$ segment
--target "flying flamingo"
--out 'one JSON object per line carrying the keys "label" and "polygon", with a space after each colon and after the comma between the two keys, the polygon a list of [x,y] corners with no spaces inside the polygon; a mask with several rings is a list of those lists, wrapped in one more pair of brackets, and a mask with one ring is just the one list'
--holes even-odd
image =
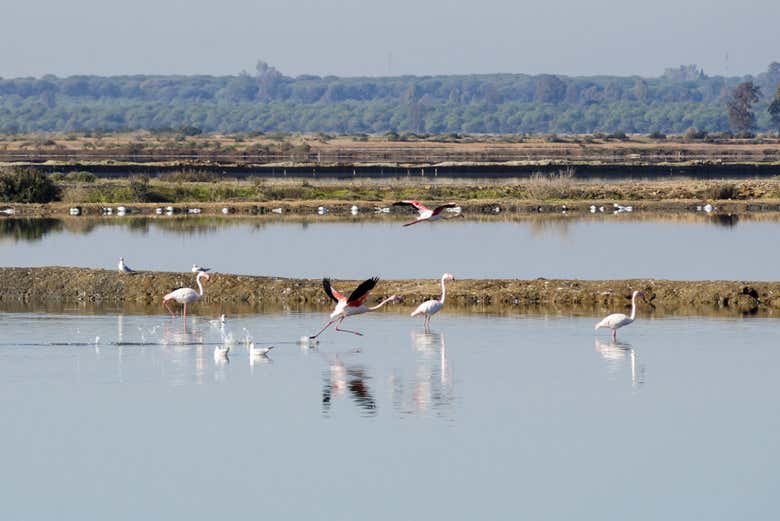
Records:
{"label": "flying flamingo", "polygon": [[196,278],[196,281],[200,291],[198,292],[191,288],[179,288],[167,294],[163,297],[163,303],[173,318],[176,318],[168,303],[169,300],[174,300],[183,305],[183,318],[186,319],[186,315],[187,305],[198,301],[203,295],[204,290],[201,281],[201,277],[208,281],[210,277],[206,272],[199,272]]}
{"label": "flying flamingo", "polygon": [[377,276],[364,281],[347,297],[331,287],[331,282],[329,278],[324,278],[322,282],[325,293],[337,304],[330,316],[330,321],[316,334],[308,338],[315,339],[331,325],[335,322],[337,331],[351,333],[359,336],[363,336],[361,332],[340,329],[339,326],[346,317],[361,314],[378,310],[387,303],[399,301],[399,299],[394,295],[384,300],[375,306],[371,307],[366,306],[364,303],[369,293],[375,286],[379,279]]}
{"label": "flying flamingo", "polygon": [[426,301],[420,304],[411,314],[412,318],[421,314],[425,316],[424,323],[424,327],[426,331],[429,330],[431,317],[443,308],[446,294],[445,281],[454,280],[454,276],[449,273],[444,273],[441,278],[441,283],[442,293],[440,299],[434,299]]}
{"label": "flying flamingo", "polygon": [[[456,203],[452,202],[436,207],[432,210],[427,207],[418,201],[412,200],[405,200],[392,204],[395,206],[412,206],[417,209],[418,213],[417,219],[411,222],[405,224],[402,226],[408,226],[427,221],[434,221],[446,218],[444,212],[445,209],[450,208],[455,208],[458,206]],[[459,212],[457,215],[461,215]]]}
{"label": "flying flamingo", "polygon": [[638,296],[641,296],[644,301],[647,302],[644,292],[638,291],[634,291],[632,295],[632,305],[630,317],[622,313],[617,313],[611,314],[606,317],[597,324],[595,326],[594,330],[597,331],[601,328],[611,329],[613,342],[616,341],[616,337],[617,329],[629,325],[635,320],[636,310],[636,300]]}

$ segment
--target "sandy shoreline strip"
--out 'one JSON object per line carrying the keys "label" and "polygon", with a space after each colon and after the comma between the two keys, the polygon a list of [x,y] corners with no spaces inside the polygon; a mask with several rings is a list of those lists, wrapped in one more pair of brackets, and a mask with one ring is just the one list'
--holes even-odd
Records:
{"label": "sandy shoreline strip", "polygon": [[[653,306],[641,305],[640,312],[646,315],[715,315],[738,316],[748,314],[780,316],[780,282],[708,281],[677,281],[646,279],[616,280],[491,279],[487,280],[455,280],[448,288],[447,306],[462,311],[556,313],[599,313],[624,310],[630,306],[629,297],[634,289],[644,290],[650,297]],[[193,273],[143,272],[128,275],[109,270],[61,267],[39,267],[35,268],[0,268],[0,306],[19,304],[85,303],[111,305],[160,306],[162,296],[175,287],[195,287]],[[301,279],[261,276],[235,275],[216,273],[206,286],[204,298],[198,305],[211,309],[222,306],[250,311],[273,307],[299,309],[327,309],[332,305],[324,293],[319,279]],[[395,294],[401,296],[405,302],[393,307],[405,309],[434,296],[440,292],[438,280],[388,280],[381,280],[372,296],[377,300]],[[359,281],[337,281],[338,288],[353,288]]]}

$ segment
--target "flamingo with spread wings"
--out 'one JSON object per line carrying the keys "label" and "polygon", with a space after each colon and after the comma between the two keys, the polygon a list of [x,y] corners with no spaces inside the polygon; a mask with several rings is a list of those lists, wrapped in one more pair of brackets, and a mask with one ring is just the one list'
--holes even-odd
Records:
{"label": "flamingo with spread wings", "polygon": [[361,314],[378,310],[387,303],[395,302],[399,299],[394,295],[384,300],[377,305],[372,307],[364,305],[370,291],[373,290],[379,280],[378,276],[363,281],[347,298],[331,286],[331,282],[329,278],[323,278],[323,288],[328,297],[337,303],[335,308],[330,316],[330,320],[317,334],[310,336],[310,339],[315,339],[323,332],[334,323],[336,323],[336,330],[342,332],[346,332],[361,336],[360,332],[347,330],[338,328],[346,317]]}
{"label": "flamingo with spread wings", "polygon": [[[428,221],[432,222],[438,220],[448,218],[444,212],[447,209],[454,208],[458,208],[458,204],[451,202],[436,207],[432,210],[427,207],[418,201],[412,200],[405,200],[392,204],[395,206],[411,206],[417,209],[418,213],[417,219],[411,222],[405,224],[402,226],[410,226],[421,222]],[[461,216],[460,211],[454,215],[454,217]]]}

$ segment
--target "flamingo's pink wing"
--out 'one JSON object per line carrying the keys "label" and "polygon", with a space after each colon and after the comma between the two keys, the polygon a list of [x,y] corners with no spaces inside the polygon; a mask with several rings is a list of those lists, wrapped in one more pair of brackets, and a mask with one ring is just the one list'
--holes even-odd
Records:
{"label": "flamingo's pink wing", "polygon": [[453,202],[452,202],[436,207],[433,211],[433,215],[437,215],[441,213],[444,209],[449,208],[453,208],[457,206],[457,204]]}
{"label": "flamingo's pink wing", "polygon": [[403,205],[416,207],[415,208],[419,211],[424,211],[429,210],[427,207],[420,202],[415,200],[405,200],[398,202],[394,203],[395,206]]}

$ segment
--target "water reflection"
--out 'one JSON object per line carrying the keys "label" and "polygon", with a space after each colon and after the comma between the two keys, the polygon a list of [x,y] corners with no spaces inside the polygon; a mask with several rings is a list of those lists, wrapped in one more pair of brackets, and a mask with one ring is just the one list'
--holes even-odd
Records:
{"label": "water reflection", "polygon": [[396,410],[404,414],[420,414],[432,411],[439,415],[450,416],[454,411],[455,395],[451,370],[448,364],[445,340],[445,336],[441,333],[420,331],[411,331],[412,346],[415,352],[415,367],[414,376],[409,386],[401,378],[394,378],[393,385],[393,400]]}
{"label": "water reflection", "polygon": [[715,214],[710,217],[710,222],[718,226],[729,227],[735,227],[739,222],[739,216],[736,214]]}
{"label": "water reflection", "polygon": [[55,231],[59,232],[64,228],[62,219],[44,218],[14,218],[10,219],[4,218],[0,220],[0,239],[5,238],[9,238],[15,241],[36,241],[40,240],[48,233]]}
{"label": "water reflection", "polygon": [[368,385],[369,376],[366,369],[360,365],[345,365],[338,355],[328,360],[328,369],[325,373],[322,394],[322,411],[324,415],[329,416],[333,402],[349,393],[353,402],[361,411],[364,415],[371,416],[376,414],[376,401]]}
{"label": "water reflection", "polygon": [[640,362],[636,350],[628,343],[607,341],[595,338],[595,349],[606,363],[609,374],[614,377],[622,373],[627,361],[630,368],[632,387],[638,390],[645,382],[645,366]]}

